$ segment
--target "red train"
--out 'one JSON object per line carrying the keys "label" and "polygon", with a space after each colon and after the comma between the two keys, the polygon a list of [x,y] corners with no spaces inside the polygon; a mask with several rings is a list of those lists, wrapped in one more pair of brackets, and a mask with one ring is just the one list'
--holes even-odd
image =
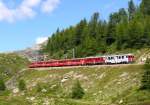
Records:
{"label": "red train", "polygon": [[134,62],[134,55],[130,54],[123,54],[121,55],[110,55],[97,57],[83,58],[70,59],[56,60],[46,61],[42,61],[34,62],[29,65],[29,68],[33,68],[46,67],[56,67],[71,66],[76,66],[89,65],[93,65],[108,64],[117,64],[126,63],[130,63]]}

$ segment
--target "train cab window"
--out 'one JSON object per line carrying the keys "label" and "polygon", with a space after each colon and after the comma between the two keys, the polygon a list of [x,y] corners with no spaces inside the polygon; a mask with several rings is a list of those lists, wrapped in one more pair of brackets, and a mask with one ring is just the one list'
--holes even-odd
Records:
{"label": "train cab window", "polygon": [[114,59],[114,57],[111,57],[111,59]]}
{"label": "train cab window", "polygon": [[119,56],[119,59],[121,59],[121,56]]}

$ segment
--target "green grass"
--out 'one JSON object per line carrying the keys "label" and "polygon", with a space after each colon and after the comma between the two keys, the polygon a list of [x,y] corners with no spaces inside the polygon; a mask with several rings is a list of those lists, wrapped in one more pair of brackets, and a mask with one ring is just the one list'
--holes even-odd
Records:
{"label": "green grass", "polygon": [[26,68],[29,62],[28,61],[28,60],[17,55],[12,53],[13,54],[0,54],[0,77],[5,78],[3,79],[7,80],[14,75],[19,71],[23,69],[24,68]]}
{"label": "green grass", "polygon": [[[21,98],[24,103],[28,103],[26,102],[28,101],[20,97],[35,97],[35,100],[30,103],[33,104],[37,103],[41,105],[43,104],[45,99],[52,103],[50,105],[99,105],[113,104],[111,103],[118,104],[122,101],[124,101],[120,104],[128,105],[138,103],[146,102],[150,101],[150,92],[146,91],[141,91],[139,90],[141,77],[143,72],[143,66],[141,65],[129,65],[131,66],[103,67],[89,67],[85,68],[81,67],[82,68],[62,69],[63,70],[57,69],[46,71],[37,71],[33,70],[25,71],[23,75],[20,78],[25,80],[27,85],[27,89],[24,95],[22,96],[20,95],[21,93],[18,94],[19,99],[18,102],[20,102]],[[80,100],[74,100],[70,98],[70,94],[73,83],[77,78],[81,83],[81,84],[85,91],[85,96]],[[46,92],[37,92],[37,84],[40,84],[41,88],[46,90]],[[68,77],[67,81],[63,83],[61,83],[61,81],[64,77]]]}

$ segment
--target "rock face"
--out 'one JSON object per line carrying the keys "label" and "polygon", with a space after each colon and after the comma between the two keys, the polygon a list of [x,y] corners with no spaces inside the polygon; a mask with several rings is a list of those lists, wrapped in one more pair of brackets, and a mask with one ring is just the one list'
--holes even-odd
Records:
{"label": "rock face", "polygon": [[136,60],[137,63],[140,64],[144,64],[147,58],[150,58],[150,50],[149,49],[145,49],[147,50],[143,51],[142,55],[137,59]]}
{"label": "rock face", "polygon": [[12,90],[16,89],[17,85],[17,78],[21,76],[24,71],[26,71],[26,69],[23,69],[21,70],[15,75],[6,82],[5,84],[8,90]]}
{"label": "rock face", "polygon": [[43,94],[44,93],[48,91],[46,89],[42,89]]}
{"label": "rock face", "polygon": [[14,95],[15,94],[19,92],[19,90],[20,89],[16,88],[14,89],[13,90]]}
{"label": "rock face", "polygon": [[64,77],[61,81],[61,83],[63,83],[67,81],[68,79],[68,77]]}
{"label": "rock face", "polygon": [[35,61],[40,59],[40,55],[42,58],[42,56],[39,52],[40,48],[27,48],[27,49],[15,52],[16,53],[20,55],[21,56],[25,57],[29,59],[29,61]]}

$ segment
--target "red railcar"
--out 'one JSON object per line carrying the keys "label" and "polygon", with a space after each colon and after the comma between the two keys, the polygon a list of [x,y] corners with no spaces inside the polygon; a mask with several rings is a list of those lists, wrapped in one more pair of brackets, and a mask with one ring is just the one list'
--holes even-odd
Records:
{"label": "red railcar", "polygon": [[58,60],[48,61],[35,62],[31,63],[29,67],[31,68],[44,67],[55,67],[70,66],[74,66],[87,65],[102,64],[106,63],[105,62],[105,61],[103,57],[94,57],[96,58],[92,57],[94,58],[85,58],[71,59]]}

